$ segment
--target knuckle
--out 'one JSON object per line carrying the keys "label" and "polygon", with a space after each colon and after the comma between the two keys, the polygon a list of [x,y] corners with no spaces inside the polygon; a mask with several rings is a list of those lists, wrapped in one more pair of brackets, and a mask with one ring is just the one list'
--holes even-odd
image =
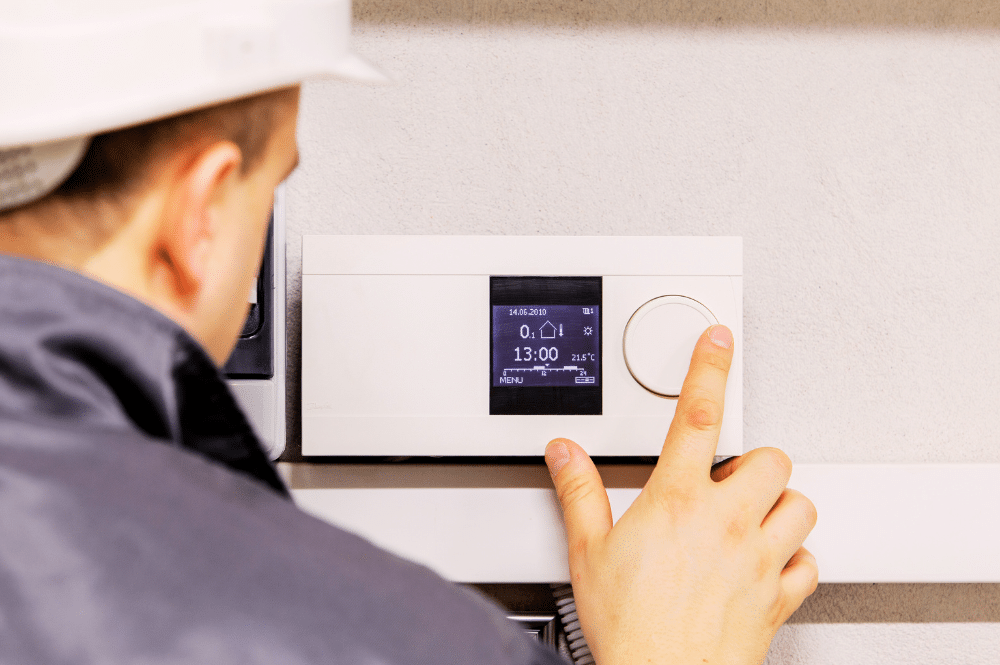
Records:
{"label": "knuckle", "polygon": [[584,567],[589,549],[589,544],[587,540],[581,537],[576,537],[567,539],[568,559],[572,574]]}
{"label": "knuckle", "polygon": [[569,509],[585,501],[593,494],[594,488],[587,478],[582,476],[573,476],[561,483],[557,490],[557,494],[560,502],[565,509]]}
{"label": "knuckle", "polygon": [[801,498],[802,507],[807,523],[811,530],[817,524],[818,518],[818,512],[813,502],[802,494],[798,493]]}
{"label": "knuckle", "polygon": [[814,560],[809,563],[810,575],[810,579],[807,588],[807,596],[813,594],[818,589],[819,581],[819,572],[815,560]]}
{"label": "knuckle", "polygon": [[769,551],[762,550],[757,552],[756,558],[755,575],[755,580],[759,582],[765,580],[772,574],[774,566],[772,557]]}
{"label": "knuckle", "polygon": [[727,375],[730,369],[731,363],[731,359],[729,354],[714,351],[704,353],[700,359],[701,364],[717,370]]}
{"label": "knuckle", "polygon": [[725,526],[725,536],[730,545],[738,546],[745,551],[749,547],[756,551],[763,545],[752,537],[752,532],[760,526],[749,516],[753,514],[750,502],[737,501],[732,504],[722,518]]}
{"label": "knuckle", "polygon": [[817,562],[815,558],[809,551],[804,548],[800,549],[788,564],[788,568],[794,566],[798,575],[800,584],[796,592],[801,596],[800,600],[812,594],[817,590],[819,583],[819,574]]}
{"label": "knuckle", "polygon": [[804,523],[808,524],[810,529],[815,526],[818,518],[818,513],[816,508],[812,501],[798,490],[790,489],[786,489],[783,494],[785,495],[784,502],[794,510],[798,512]]}
{"label": "knuckle", "polygon": [[678,519],[691,514],[702,504],[702,499],[697,490],[687,485],[677,484],[663,488],[653,490],[652,495],[656,503],[664,513]]}
{"label": "knuckle", "polygon": [[779,449],[775,448],[761,448],[759,454],[764,462],[768,464],[779,477],[785,478],[785,483],[791,474],[793,466],[792,462],[788,455]]}
{"label": "knuckle", "polygon": [[702,396],[695,396],[686,400],[682,408],[681,418],[685,426],[697,431],[706,431],[715,429],[721,424],[722,416],[722,407],[713,399]]}
{"label": "knuckle", "polygon": [[749,524],[742,513],[729,518],[726,523],[726,534],[729,539],[734,542],[742,542],[746,537],[749,530]]}

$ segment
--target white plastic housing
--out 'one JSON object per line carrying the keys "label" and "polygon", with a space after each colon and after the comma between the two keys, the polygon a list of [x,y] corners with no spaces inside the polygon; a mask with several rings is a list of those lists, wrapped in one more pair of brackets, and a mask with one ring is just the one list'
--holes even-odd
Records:
{"label": "white plastic housing", "polygon": [[[375,456],[538,456],[551,438],[569,437],[597,456],[657,456],[677,403],[644,389],[628,371],[623,353],[623,333],[630,318],[644,303],[663,295],[682,295],[699,301],[735,333],[736,347],[726,394],[726,410],[717,455],[738,455],[742,450],[742,239],[716,237],[308,236],[303,238],[302,447],[304,455]],[[601,416],[489,415],[491,322],[489,276],[602,276],[602,357],[603,412]],[[691,348],[672,348],[667,340],[663,354],[690,356]]]}
{"label": "white plastic housing", "polygon": [[[312,483],[293,492],[298,505],[314,515],[358,534],[399,555],[428,566],[450,580],[465,582],[564,582],[569,580],[565,534],[560,509],[547,472],[542,466],[507,465],[493,477],[460,464],[443,470],[408,466],[394,473],[388,465],[343,465],[323,478],[323,489]],[[821,583],[999,583],[1000,575],[1000,530],[984,526],[982,516],[1000,513],[1000,464],[901,465],[797,464],[788,486],[804,493],[817,507],[820,520],[804,544],[817,558]],[[601,468],[616,522],[631,504],[650,474],[650,467],[617,466]],[[296,480],[309,480],[309,469],[300,472]]]}

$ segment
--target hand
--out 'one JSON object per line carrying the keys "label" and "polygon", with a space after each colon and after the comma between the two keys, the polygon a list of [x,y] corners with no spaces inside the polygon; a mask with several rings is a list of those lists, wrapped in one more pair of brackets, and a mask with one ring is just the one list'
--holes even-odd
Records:
{"label": "hand", "polygon": [[725,326],[712,326],[699,338],[657,466],[634,503],[614,526],[606,490],[592,461],[579,445],[560,438],[549,443],[545,454],[562,507],[567,534],[571,580],[583,632],[599,665],[633,665],[649,663],[668,665],[704,664],[735,665],[762,663],[775,632],[818,585],[816,559],[800,545],[816,523],[815,506],[802,494],[785,488],[791,472],[791,460],[778,449],[760,448],[711,469],[722,421],[725,387],[732,358],[733,336]]}

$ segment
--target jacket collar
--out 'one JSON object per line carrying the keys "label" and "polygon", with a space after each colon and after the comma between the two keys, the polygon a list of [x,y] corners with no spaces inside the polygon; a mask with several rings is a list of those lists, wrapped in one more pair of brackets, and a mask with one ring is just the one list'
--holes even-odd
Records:
{"label": "jacket collar", "polygon": [[43,263],[0,255],[0,419],[28,420],[43,426],[47,422],[72,423],[82,432],[129,431],[155,441],[194,451],[234,470],[251,475],[283,495],[288,493],[219,372],[202,347],[180,326],[156,310],[108,286],[74,272]]}

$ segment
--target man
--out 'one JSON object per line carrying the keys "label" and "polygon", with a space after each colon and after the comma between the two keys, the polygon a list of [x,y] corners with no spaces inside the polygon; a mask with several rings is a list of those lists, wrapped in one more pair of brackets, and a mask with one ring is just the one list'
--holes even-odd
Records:
{"label": "man", "polygon": [[[297,511],[219,375],[246,314],[245,299],[261,257],[272,192],[296,165],[297,81],[316,74],[363,75],[369,72],[346,52],[346,4],[335,2],[217,2],[93,3],[63,0],[17,10],[0,24],[0,52],[28,53],[36,46],[62,89],[19,73],[5,85],[13,100],[0,117],[0,663],[556,663],[559,657],[526,638],[488,604],[430,573]],[[567,522],[572,577],[582,626],[598,663],[760,663],[776,630],[816,586],[816,561],[800,546],[816,519],[811,502],[785,487],[791,469],[787,456],[762,448],[711,470],[734,338],[724,326],[713,326],[698,341],[660,463],[634,506],[614,527],[600,477],[584,451],[568,440],[551,441],[545,453]],[[113,84],[114,71],[81,87],[51,66],[54,57],[65,69],[146,65],[153,80]],[[106,58],[112,48],[124,63]]]}

